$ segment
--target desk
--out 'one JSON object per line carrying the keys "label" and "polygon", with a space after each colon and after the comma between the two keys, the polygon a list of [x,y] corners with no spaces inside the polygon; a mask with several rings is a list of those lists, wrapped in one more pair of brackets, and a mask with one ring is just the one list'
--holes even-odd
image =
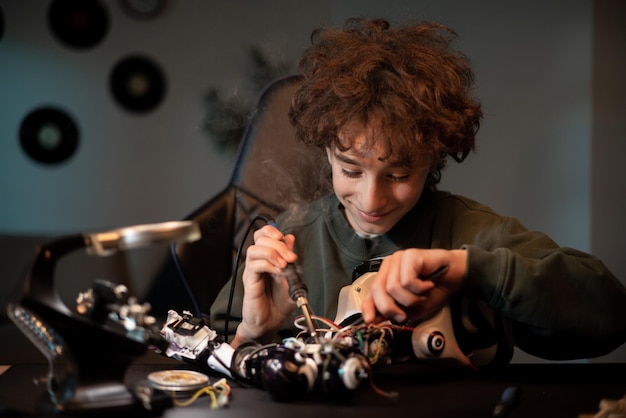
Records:
{"label": "desk", "polygon": [[[398,365],[377,369],[374,378],[377,387],[385,391],[396,391],[400,395],[396,401],[385,399],[365,383],[350,399],[338,405],[312,396],[303,401],[288,403],[279,403],[272,400],[267,392],[253,388],[244,388],[233,382],[230,404],[224,409],[210,410],[209,398],[204,397],[187,407],[168,408],[158,415],[169,417],[267,417],[330,418],[346,416],[364,418],[380,418],[392,416],[413,417],[486,417],[490,417],[495,405],[506,386],[517,385],[523,390],[521,401],[507,417],[565,417],[576,418],[583,414],[596,414],[601,399],[620,399],[626,394],[626,363],[616,364],[513,364],[501,372],[490,374],[468,370],[443,370],[416,364]],[[43,375],[46,370],[46,364],[17,364],[0,376],[0,405],[9,410],[0,413],[2,417],[29,417],[33,407],[33,401],[44,394],[43,388],[33,385],[33,378]],[[158,364],[132,364],[127,371],[127,382],[135,382],[145,378],[149,372],[175,367],[190,368],[186,364],[165,362]]]}

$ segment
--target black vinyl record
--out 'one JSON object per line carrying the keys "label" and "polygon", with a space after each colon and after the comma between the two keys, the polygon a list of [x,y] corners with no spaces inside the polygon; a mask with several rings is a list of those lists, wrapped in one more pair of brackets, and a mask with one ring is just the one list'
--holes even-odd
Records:
{"label": "black vinyl record", "polygon": [[117,63],[113,69],[110,78],[110,87],[114,98],[121,106],[130,111],[138,113],[144,113],[152,110],[158,106],[165,95],[166,85],[165,79],[161,70],[157,64],[149,58],[137,55],[124,58]]}
{"label": "black vinyl record", "polygon": [[71,47],[82,49],[90,48],[96,45],[103,40],[109,30],[109,19],[108,12],[98,0],[53,0],[48,11],[48,24],[53,34],[62,42]]}
{"label": "black vinyl record", "polygon": [[40,163],[49,164],[58,164],[66,161],[76,152],[79,142],[79,130],[73,119],[63,111],[52,107],[43,107],[30,112],[23,120],[20,127],[19,136],[21,147],[30,158]]}

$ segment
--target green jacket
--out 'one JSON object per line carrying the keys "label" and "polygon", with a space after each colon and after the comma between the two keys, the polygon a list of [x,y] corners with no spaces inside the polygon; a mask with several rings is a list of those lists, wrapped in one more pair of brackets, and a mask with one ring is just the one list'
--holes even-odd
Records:
{"label": "green jacket", "polygon": [[[343,215],[338,199],[333,193],[307,206],[289,210],[277,217],[277,223],[282,232],[296,235],[295,245],[301,277],[308,288],[308,297],[313,313],[333,320],[336,314],[338,297],[341,288],[352,283],[353,269],[364,261],[389,255],[398,249],[413,248],[468,249],[468,271],[463,293],[485,303],[504,318],[513,344],[528,353],[542,358],[559,360],[597,357],[608,353],[626,341],[626,288],[611,273],[599,259],[578,250],[559,246],[543,233],[529,231],[515,218],[501,216],[485,206],[467,198],[441,191],[425,191],[417,204],[390,232],[373,239],[362,238],[352,230]],[[223,331],[223,320],[227,311],[229,288],[228,284],[220,293],[211,309],[211,328]],[[241,316],[242,284],[240,267],[228,331],[234,332]],[[284,326],[293,329],[293,317]]]}

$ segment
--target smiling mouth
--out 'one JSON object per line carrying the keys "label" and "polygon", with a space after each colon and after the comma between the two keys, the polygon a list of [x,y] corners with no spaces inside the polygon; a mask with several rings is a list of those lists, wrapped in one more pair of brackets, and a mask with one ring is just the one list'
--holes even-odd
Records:
{"label": "smiling mouth", "polygon": [[391,212],[391,211],[380,214],[372,214],[364,212],[365,211],[358,210],[359,215],[360,214],[361,218],[369,222],[375,223],[380,221],[387,217]]}

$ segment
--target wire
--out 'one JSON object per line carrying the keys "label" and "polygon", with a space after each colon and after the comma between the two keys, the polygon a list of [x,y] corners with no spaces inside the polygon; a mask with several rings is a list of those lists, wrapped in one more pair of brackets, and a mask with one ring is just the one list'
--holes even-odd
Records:
{"label": "wire", "polygon": [[183,279],[182,281],[186,291],[193,306],[194,311],[196,316],[201,317],[202,313],[197,300],[186,276],[180,263],[179,257],[176,252],[177,243],[172,243],[170,246],[171,258],[173,259],[176,269],[179,274]]}
{"label": "wire", "polygon": [[[324,324],[327,328],[321,328],[315,327],[315,332],[338,332],[342,329],[332,321],[326,318],[312,314],[311,319]],[[294,321],[294,326],[304,332],[309,331],[308,325],[303,325],[304,322],[306,322],[306,318],[302,315],[298,315]]]}
{"label": "wire", "polygon": [[176,398],[176,392],[172,392],[172,399],[175,406],[181,407],[185,407],[189,406],[195,402],[198,398],[204,394],[210,395],[212,401],[211,404],[212,410],[217,401],[216,396],[213,390],[212,386],[206,386],[196,391],[189,399],[185,401],[181,401]]}
{"label": "wire", "polygon": [[243,248],[246,242],[247,238],[257,221],[261,220],[266,222],[268,224],[274,221],[269,215],[261,214],[257,214],[249,224],[240,242],[236,255],[230,287],[224,326],[224,337],[227,343],[228,341],[228,332],[229,320],[231,316],[232,305],[234,297],[234,292],[238,274],[238,270],[241,259],[241,255],[243,252]]}
{"label": "wire", "polygon": [[373,377],[373,373],[370,364],[366,361],[363,366],[366,367],[369,379],[370,387],[378,394],[389,399],[393,400],[397,400],[399,396],[398,392],[387,392],[378,387],[375,383]]}
{"label": "wire", "polygon": [[211,409],[217,409],[228,404],[229,397],[231,389],[224,378],[211,385],[203,387],[194,392],[190,398],[183,401],[177,399],[175,390],[171,392],[173,402],[175,406],[182,407],[186,407],[196,402],[199,397],[206,394],[211,398]]}

